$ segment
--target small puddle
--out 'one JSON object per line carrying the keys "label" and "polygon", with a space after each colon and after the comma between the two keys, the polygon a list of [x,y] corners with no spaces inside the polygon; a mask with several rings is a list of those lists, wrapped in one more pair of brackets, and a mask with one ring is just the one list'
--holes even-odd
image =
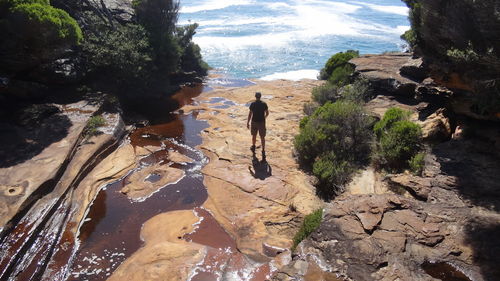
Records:
{"label": "small puddle", "polygon": [[445,281],[472,281],[465,274],[450,264],[445,262],[431,262],[427,261],[422,264],[422,269],[428,274],[434,278],[439,279]]}

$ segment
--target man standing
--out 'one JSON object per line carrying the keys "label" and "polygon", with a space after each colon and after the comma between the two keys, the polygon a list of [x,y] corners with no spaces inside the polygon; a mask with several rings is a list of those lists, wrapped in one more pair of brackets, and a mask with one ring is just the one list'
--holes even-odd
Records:
{"label": "man standing", "polygon": [[[265,154],[265,144],[266,126],[265,121],[269,113],[267,104],[261,100],[261,93],[257,91],[255,95],[256,101],[251,103],[247,121],[247,128],[251,129],[252,140],[252,144],[251,148],[252,152],[255,152],[256,137],[258,132],[261,140],[262,148],[262,153]],[[251,128],[249,124],[251,119]]]}

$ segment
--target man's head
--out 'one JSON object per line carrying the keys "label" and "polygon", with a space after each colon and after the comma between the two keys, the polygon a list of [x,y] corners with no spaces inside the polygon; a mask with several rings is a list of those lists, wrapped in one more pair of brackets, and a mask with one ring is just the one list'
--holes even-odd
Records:
{"label": "man's head", "polygon": [[258,100],[260,100],[261,97],[261,93],[260,92],[256,92],[255,94],[255,98]]}

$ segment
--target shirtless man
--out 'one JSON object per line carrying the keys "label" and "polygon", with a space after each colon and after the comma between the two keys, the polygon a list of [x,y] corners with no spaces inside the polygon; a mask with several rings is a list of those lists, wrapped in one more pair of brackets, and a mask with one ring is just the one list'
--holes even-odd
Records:
{"label": "shirtless man", "polygon": [[[247,121],[247,128],[251,129],[252,140],[252,144],[251,148],[252,152],[255,152],[255,148],[257,133],[258,131],[261,141],[262,149],[262,153],[265,154],[265,145],[266,125],[265,121],[269,113],[267,104],[261,100],[261,92],[256,92],[255,96],[256,100],[251,103]],[[251,128],[250,125],[250,119],[251,121]]]}

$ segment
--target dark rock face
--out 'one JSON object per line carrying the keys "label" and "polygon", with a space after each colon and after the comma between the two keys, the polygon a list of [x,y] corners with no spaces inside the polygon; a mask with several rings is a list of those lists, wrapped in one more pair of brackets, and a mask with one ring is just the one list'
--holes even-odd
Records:
{"label": "dark rock face", "polygon": [[500,10],[500,1],[496,0],[473,1],[469,0],[446,1],[440,0],[403,0],[411,8],[410,17],[412,24],[412,28],[416,35],[417,41],[415,52],[422,56],[425,63],[431,71],[431,76],[442,85],[455,90],[460,90],[467,98],[467,102],[462,101],[468,115],[474,118],[500,121],[500,18],[498,14]]}

